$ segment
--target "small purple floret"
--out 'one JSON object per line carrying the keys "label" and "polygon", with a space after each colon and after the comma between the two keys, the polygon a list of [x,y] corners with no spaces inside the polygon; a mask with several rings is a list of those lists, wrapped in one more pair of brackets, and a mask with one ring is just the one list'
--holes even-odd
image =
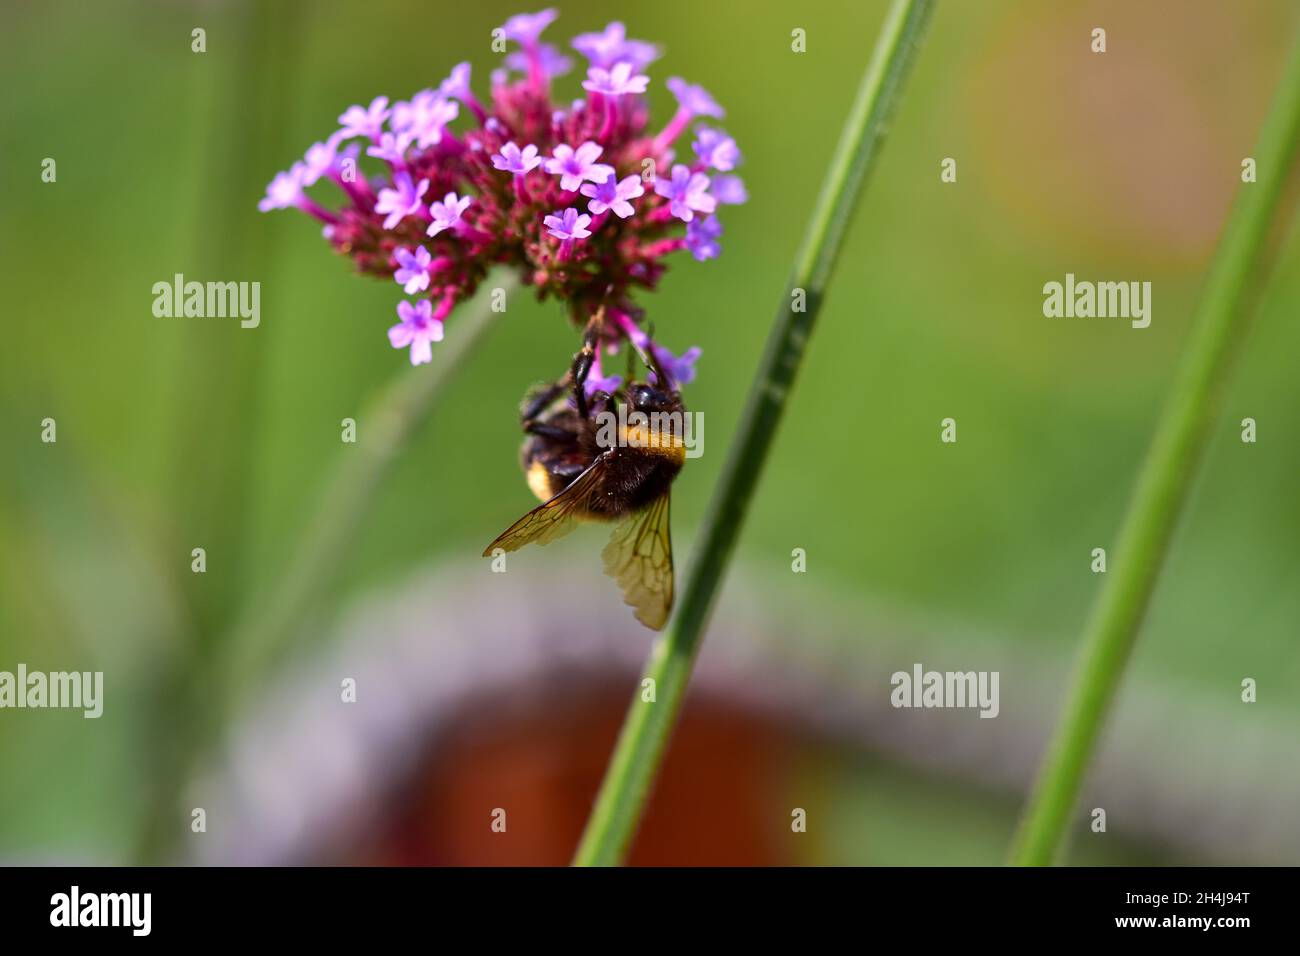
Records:
{"label": "small purple floret", "polygon": [[491,159],[496,169],[517,174],[525,174],[543,163],[537,146],[532,144],[525,145],[522,149],[514,142],[507,142],[501,149],[500,153],[492,155]]}
{"label": "small purple floret", "polygon": [[364,108],[355,104],[338,117],[343,137],[349,139],[359,137],[377,139],[382,129],[383,123],[389,118],[388,97],[380,96],[374,99],[368,107]]}
{"label": "small purple floret", "polygon": [[588,59],[593,66],[608,68],[621,61],[628,61],[636,70],[643,70],[660,55],[659,47],[648,42],[626,39],[624,23],[614,21],[607,25],[603,32],[580,34],[572,40],[571,46]]}
{"label": "small purple floret", "polygon": [[390,230],[405,217],[418,211],[421,207],[423,197],[429,186],[429,180],[425,179],[420,180],[418,185],[413,183],[412,178],[408,172],[402,170],[394,173],[393,182],[396,189],[381,189],[375,207],[375,212],[387,215],[383,223],[385,229]]}
{"label": "small purple floret", "polygon": [[666,84],[677,100],[680,107],[695,116],[723,117],[726,113],[703,87],[688,83],[677,76],[667,79]]}
{"label": "small purple floret", "polygon": [[435,202],[431,205],[429,210],[433,220],[427,231],[427,235],[434,236],[445,230],[453,227],[461,221],[461,217],[472,201],[471,197],[458,197],[455,192],[449,192],[442,202]]}
{"label": "small purple floret", "polygon": [[707,193],[710,182],[709,178],[701,173],[692,173],[688,167],[678,164],[673,167],[671,179],[658,178],[655,184],[655,190],[657,194],[669,200],[672,215],[685,222],[691,222],[696,212],[711,214],[716,210],[717,200]]}
{"label": "small purple floret", "polygon": [[596,163],[602,152],[602,146],[592,141],[586,141],[575,150],[566,144],[560,143],[553,149],[552,157],[545,162],[544,169],[549,173],[561,176],[561,189],[568,191],[577,191],[583,181],[600,182],[615,172],[612,166]]}
{"label": "small purple floret", "polygon": [[547,215],[544,219],[544,224],[551,235],[561,240],[571,240],[588,238],[592,233],[588,228],[592,220],[591,215],[581,214],[575,207],[568,207],[560,214]]}
{"label": "small purple floret", "polygon": [[413,305],[405,299],[398,304],[397,313],[401,321],[389,329],[388,335],[393,348],[410,347],[410,359],[412,366],[430,362],[432,358],[431,343],[443,340],[443,323],[434,318],[432,303],[427,299],[422,299]]}
{"label": "small purple floret", "polygon": [[540,35],[558,16],[558,11],[554,8],[548,8],[534,14],[521,14],[510,17],[501,28],[506,38],[517,41],[523,45],[528,46],[536,43]]}
{"label": "small purple floret", "polygon": [[686,238],[686,247],[697,261],[704,261],[718,257],[720,253],[720,245],[716,240],[722,233],[723,229],[716,216],[711,215],[703,218],[697,217],[687,225]]}
{"label": "small purple floret", "polygon": [[701,163],[721,171],[731,171],[741,162],[741,154],[733,138],[721,131],[701,126],[697,130],[693,148]]}
{"label": "small purple floret", "polygon": [[628,200],[642,196],[645,192],[640,177],[636,175],[629,176],[620,181],[611,173],[604,181],[598,184],[587,183],[581,186],[581,194],[590,198],[588,209],[595,216],[610,210],[620,218],[626,219],[634,215],[635,209]]}
{"label": "small purple floret", "polygon": [[402,285],[406,294],[412,295],[429,287],[429,267],[432,255],[422,246],[417,246],[414,252],[405,247],[398,247],[394,252],[394,257],[398,264],[394,277],[397,282]]}
{"label": "small purple floret", "polygon": [[609,70],[596,66],[589,67],[588,77],[581,85],[590,92],[613,96],[645,93],[650,79],[646,75],[633,75],[633,64],[625,61],[616,64]]}

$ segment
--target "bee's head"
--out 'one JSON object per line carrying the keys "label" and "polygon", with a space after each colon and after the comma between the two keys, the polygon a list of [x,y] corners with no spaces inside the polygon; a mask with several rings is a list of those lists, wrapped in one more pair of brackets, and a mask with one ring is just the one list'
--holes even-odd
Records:
{"label": "bee's head", "polygon": [[661,389],[646,383],[634,383],[629,384],[628,395],[629,403],[636,410],[648,413],[673,411],[680,408],[680,397],[676,392]]}

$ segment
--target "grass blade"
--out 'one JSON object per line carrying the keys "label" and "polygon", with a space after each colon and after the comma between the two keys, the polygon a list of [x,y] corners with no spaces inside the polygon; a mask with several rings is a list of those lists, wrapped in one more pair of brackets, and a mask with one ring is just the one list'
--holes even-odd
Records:
{"label": "grass blade", "polygon": [[1298,42],[1285,70],[1255,153],[1259,181],[1241,186],[1203,292],[1186,351],[1142,469],[1119,536],[1115,559],[1089,621],[1060,721],[1041,768],[1012,849],[1011,862],[1021,865],[1050,865],[1060,851],[1097,738],[1128,661],[1178,519],[1216,419],[1228,374],[1266,271],[1269,233],[1300,143],[1300,46]]}
{"label": "grass blade", "polygon": [[[787,292],[776,318],[740,426],[703,526],[695,560],[687,575],[679,609],[667,632],[654,643],[643,677],[655,680],[656,703],[642,703],[640,692],[634,697],[574,861],[575,865],[614,865],[620,863],[636,830],[649,789],[678,716],[700,641],[797,371],[865,177],[873,165],[906,76],[932,13],[935,0],[895,0],[887,15],[875,51],[863,77],[796,262]],[[804,290],[803,310],[799,309],[794,290]]]}

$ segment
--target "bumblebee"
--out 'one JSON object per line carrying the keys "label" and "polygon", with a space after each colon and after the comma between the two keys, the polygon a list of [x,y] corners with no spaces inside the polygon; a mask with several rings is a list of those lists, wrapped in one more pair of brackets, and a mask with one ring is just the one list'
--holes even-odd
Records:
{"label": "bumblebee", "polygon": [[584,332],[583,345],[565,376],[527,397],[520,414],[525,437],[520,460],[529,487],[542,502],[503,532],[482,552],[486,558],[498,548],[510,553],[531,542],[545,545],[571,532],[580,522],[605,522],[615,526],[602,553],[604,572],[616,580],[639,622],[659,631],[669,618],[674,596],[674,574],[670,527],[670,488],[686,460],[681,426],[686,413],[680,395],[652,352],[642,357],[654,380],[629,381],[612,395],[598,390],[588,398],[586,384],[600,341],[602,313],[597,313]]}

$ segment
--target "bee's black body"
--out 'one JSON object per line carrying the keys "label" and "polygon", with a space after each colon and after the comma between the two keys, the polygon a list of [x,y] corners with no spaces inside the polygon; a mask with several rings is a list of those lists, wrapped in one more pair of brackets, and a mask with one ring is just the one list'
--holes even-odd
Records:
{"label": "bee's black body", "polygon": [[[599,491],[588,499],[587,517],[598,520],[609,520],[640,510],[668,492],[684,461],[684,450],[680,442],[670,440],[671,436],[654,434],[637,444],[638,429],[621,426],[614,433],[618,440],[608,448],[601,446],[601,436],[594,413],[582,419],[575,410],[566,407],[552,415],[538,420],[534,429],[525,440],[521,452],[521,463],[531,488],[540,500],[545,501],[560,493],[600,457],[605,457]],[[669,403],[656,403],[654,408],[632,407],[638,411],[685,411],[674,396]],[[616,414],[612,409],[600,408],[612,415]]]}

